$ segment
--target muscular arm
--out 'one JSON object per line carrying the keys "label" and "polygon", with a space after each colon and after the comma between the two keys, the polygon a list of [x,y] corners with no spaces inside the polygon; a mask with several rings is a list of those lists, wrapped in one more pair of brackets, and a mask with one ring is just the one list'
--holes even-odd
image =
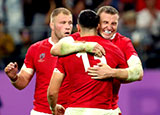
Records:
{"label": "muscular arm", "polygon": [[62,39],[51,48],[50,53],[55,56],[62,56],[77,52],[84,51],[92,53],[96,53],[94,54],[98,56],[102,57],[100,56],[105,55],[105,51],[103,47],[97,43],[95,42],[87,42],[73,41],[75,40],[71,37],[66,37]]}
{"label": "muscular arm", "polygon": [[92,67],[88,69],[88,74],[94,77],[91,78],[93,79],[104,79],[108,78],[113,77],[122,81],[123,82],[131,82],[135,81],[142,80],[143,76],[143,70],[142,65],[140,59],[136,56],[131,56],[127,62],[129,67],[125,69],[118,68],[116,69],[110,68],[108,65],[104,64],[99,64],[98,67]]}
{"label": "muscular arm", "polygon": [[[70,44],[74,43],[74,39],[71,37],[65,37],[63,38],[51,48],[50,53],[55,56],[61,56],[66,55],[77,51],[71,51],[67,49],[63,51],[64,48],[63,47],[64,43],[65,44]],[[71,46],[68,48],[71,49]],[[64,47],[68,47],[66,46],[64,46]]]}
{"label": "muscular arm", "polygon": [[127,61],[129,68],[126,68],[127,72],[128,72],[128,76],[127,81],[135,81],[140,80],[138,81],[142,80],[143,76],[143,69],[142,64],[138,56],[136,56],[132,55]]}
{"label": "muscular arm", "polygon": [[17,71],[18,73],[18,66],[16,62],[14,63],[13,64],[12,62],[8,64],[4,70],[7,75],[10,79],[13,86],[18,89],[21,90],[23,89],[28,85],[32,78],[34,73],[33,70],[34,69],[26,68],[25,63],[18,74]]}
{"label": "muscular arm", "polygon": [[[128,66],[128,68],[124,69],[115,69],[115,72],[113,76],[114,77],[121,80],[125,83],[126,82],[131,82],[138,81],[142,80],[143,76],[143,70],[141,62],[139,58],[137,57],[139,56],[135,56],[133,55],[127,60]],[[124,78],[126,79],[121,79]]]}
{"label": "muscular arm", "polygon": [[53,73],[52,76],[52,78],[51,78],[49,86],[47,92],[47,96],[50,107],[53,113],[54,112],[58,112],[55,110],[58,97],[58,95],[59,89],[63,80],[64,76],[64,74],[58,71],[59,70],[55,71],[57,69],[55,69]]}

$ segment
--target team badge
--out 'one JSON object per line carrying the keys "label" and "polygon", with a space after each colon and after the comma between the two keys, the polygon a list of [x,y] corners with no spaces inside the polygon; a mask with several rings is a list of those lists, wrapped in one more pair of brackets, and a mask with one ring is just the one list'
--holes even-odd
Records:
{"label": "team badge", "polygon": [[45,53],[41,53],[43,54],[40,54],[38,62],[43,62],[45,57]]}

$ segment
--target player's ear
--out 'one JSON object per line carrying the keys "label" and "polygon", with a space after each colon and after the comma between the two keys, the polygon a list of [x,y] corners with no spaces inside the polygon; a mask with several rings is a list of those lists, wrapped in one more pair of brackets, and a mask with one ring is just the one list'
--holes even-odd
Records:
{"label": "player's ear", "polygon": [[54,31],[54,23],[53,22],[49,22],[51,23],[49,24],[52,31],[53,29]]}
{"label": "player's ear", "polygon": [[100,27],[100,24],[98,24],[97,29],[98,31]]}
{"label": "player's ear", "polygon": [[78,24],[76,24],[77,30],[79,33],[81,29],[80,30],[80,25]]}

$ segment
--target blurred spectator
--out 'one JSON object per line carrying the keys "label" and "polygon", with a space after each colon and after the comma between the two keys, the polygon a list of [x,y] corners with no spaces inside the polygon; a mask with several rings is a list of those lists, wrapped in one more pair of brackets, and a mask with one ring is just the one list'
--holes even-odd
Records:
{"label": "blurred spectator", "polygon": [[[137,11],[139,11],[145,8],[146,8],[146,4],[144,0],[136,0],[136,6],[135,4],[136,10]],[[155,7],[160,10],[160,0],[156,0],[156,2]]]}
{"label": "blurred spectator", "polygon": [[[101,4],[102,4],[102,2],[106,1],[104,0],[85,0],[86,8],[86,9],[90,9],[94,10],[95,9]],[[115,1],[116,1],[117,0],[115,0]]]}
{"label": "blurred spectator", "polygon": [[131,10],[135,10],[135,6],[138,4],[136,4],[137,0],[118,0],[120,1],[118,7],[120,14],[126,11]]}
{"label": "blurred spectator", "polygon": [[119,20],[118,32],[127,37],[131,39],[134,46],[137,51],[137,54],[138,52],[140,58],[141,58],[143,66],[145,65],[145,63],[146,59],[145,59],[144,55],[146,55],[146,51],[147,51],[149,46],[150,46],[152,42],[150,41],[146,43],[147,42],[144,42],[144,40],[146,41],[147,39],[143,39],[147,36],[141,36],[143,35],[142,31],[138,31],[136,27],[136,18],[137,14],[135,10],[130,10],[126,11],[122,11],[124,12],[121,14],[120,22]]}
{"label": "blurred spectator", "polygon": [[[147,68],[160,67],[160,65],[157,64],[157,62],[160,62],[160,54],[159,56],[160,50],[160,10],[156,9],[156,0],[144,0],[146,5],[146,8],[143,9],[138,12],[137,17],[137,28],[140,32],[141,30],[141,36],[143,36],[141,40],[141,43],[148,43],[150,44],[150,48],[146,50],[143,49],[145,53],[146,52],[149,54],[146,57],[146,66]],[[152,41],[154,42],[151,42]]]}
{"label": "blurred spectator", "polygon": [[[50,30],[48,25],[49,23],[49,19],[50,13],[54,8],[59,7],[65,7],[69,9],[73,14],[73,20],[74,25],[73,32],[77,31],[76,28],[77,21],[77,17],[80,11],[84,9],[90,9],[95,10],[99,7],[105,5],[109,5],[113,6],[119,10],[121,19],[119,25],[118,30],[121,34],[131,38],[132,41],[142,61],[144,67],[149,68],[160,67],[156,62],[160,62],[160,4],[160,0],[21,0],[0,0],[0,20],[3,20],[5,25],[2,30],[0,27],[0,33],[7,33],[8,38],[13,42],[11,46],[13,51],[10,49],[10,53],[5,53],[4,56],[1,55],[2,51],[4,52],[4,50],[0,49],[0,69],[2,69],[6,63],[10,60],[9,55],[12,54],[13,60],[17,61],[20,66],[25,54],[26,50],[30,44],[42,39],[46,37],[50,34]],[[0,41],[0,45],[4,44],[2,39]],[[15,47],[16,45],[16,50],[13,54]],[[3,58],[1,57],[6,57],[5,59]]]}
{"label": "blurred spectator", "polygon": [[20,39],[22,43],[22,44],[17,45],[16,48],[16,49],[13,55],[12,56],[12,60],[16,61],[16,63],[17,61],[19,65],[19,69],[21,67],[24,61],[26,53],[29,47],[32,43],[32,35],[31,31],[27,28],[22,28],[24,29],[20,29],[19,33],[20,35]]}
{"label": "blurred spectator", "polygon": [[156,36],[160,36],[160,10],[157,10],[155,7],[156,0],[145,0],[146,6],[147,7],[142,10],[138,12],[137,19],[137,25],[138,29],[143,29],[149,32],[151,35]]}
{"label": "blurred spectator", "polygon": [[101,6],[110,5],[119,10],[119,0],[105,0],[101,1],[101,2],[99,6],[98,5],[96,9],[100,8]]}
{"label": "blurred spectator", "polygon": [[[147,7],[146,6],[146,5],[144,0],[117,0],[119,1],[118,5],[119,7],[118,6],[119,11],[121,11],[125,10],[125,12],[128,8],[128,10],[135,9],[135,11],[139,11]],[[160,0],[156,0],[156,2],[155,7],[160,10]],[[114,0],[112,1],[118,1],[116,0]]]}
{"label": "blurred spectator", "polygon": [[64,2],[65,6],[66,7],[72,12],[73,16],[73,32],[77,31],[76,28],[78,13],[79,15],[80,11],[86,9],[86,7],[85,0],[65,0],[65,4]]}
{"label": "blurred spectator", "polygon": [[[121,3],[119,9],[121,12],[121,18],[122,16],[119,26],[119,32],[124,35],[125,35],[131,39],[142,61],[143,65],[143,67],[147,68],[160,67],[156,62],[160,62],[160,54],[159,56],[160,50],[160,12],[156,7],[159,0],[120,0]],[[133,11],[138,11],[137,13]]]}
{"label": "blurred spectator", "polygon": [[4,69],[5,65],[10,61],[8,61],[9,57],[13,52],[15,48],[14,41],[12,37],[13,36],[11,36],[7,33],[6,33],[4,28],[4,24],[0,19],[0,69]]}
{"label": "blurred spectator", "polygon": [[123,12],[119,22],[118,31],[123,35],[132,39],[132,33],[136,31],[136,12],[133,10],[128,10],[130,11]]}
{"label": "blurred spectator", "polygon": [[1,0],[4,2],[2,7],[3,7],[4,16],[3,18],[5,22],[6,28],[8,32],[13,38],[16,45],[19,44],[20,44],[20,42],[19,29],[24,27],[23,14],[22,9],[22,5],[21,0]]}
{"label": "blurred spectator", "polygon": [[31,44],[32,43],[31,34],[30,30],[26,28],[24,28],[20,30],[20,34],[22,43],[22,46],[20,55],[23,60],[25,57],[26,52]]}
{"label": "blurred spectator", "polygon": [[0,20],[3,20],[3,0],[0,0]]}
{"label": "blurred spectator", "polygon": [[39,40],[41,40],[46,37],[48,37],[49,29],[48,25],[49,23],[49,16],[51,11],[55,8],[56,8],[56,5],[54,0],[23,0],[23,4],[24,18],[24,23],[26,27],[30,27],[32,31],[33,37],[33,42],[35,42]]}

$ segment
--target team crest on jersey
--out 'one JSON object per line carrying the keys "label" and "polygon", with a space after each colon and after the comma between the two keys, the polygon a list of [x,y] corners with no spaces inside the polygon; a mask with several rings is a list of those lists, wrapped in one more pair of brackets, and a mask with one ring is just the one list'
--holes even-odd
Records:
{"label": "team crest on jersey", "polygon": [[45,53],[41,53],[39,57],[38,63],[39,62],[43,62],[45,57]]}

